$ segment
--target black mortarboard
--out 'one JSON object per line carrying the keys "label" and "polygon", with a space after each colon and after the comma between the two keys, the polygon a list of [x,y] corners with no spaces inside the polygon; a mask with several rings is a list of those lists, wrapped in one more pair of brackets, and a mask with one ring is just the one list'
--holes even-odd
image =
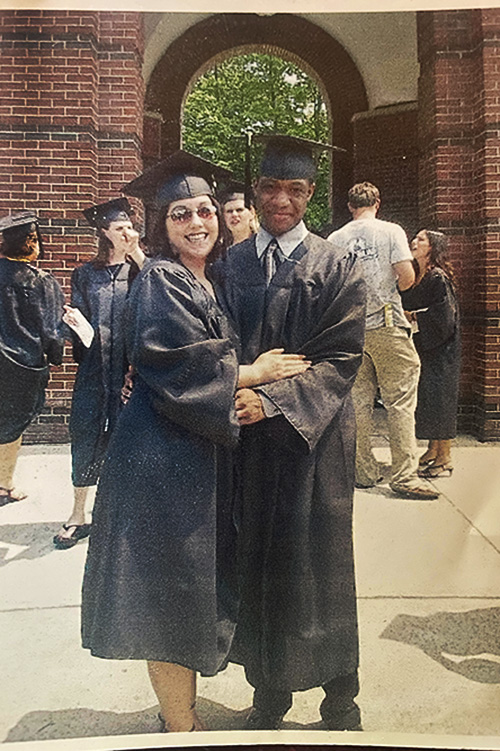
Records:
{"label": "black mortarboard", "polygon": [[87,209],[82,212],[91,226],[98,228],[108,224],[113,221],[128,220],[134,212],[127,198],[122,197],[101,204],[95,205]]}
{"label": "black mortarboard", "polygon": [[244,183],[235,181],[231,181],[217,194],[217,198],[220,204],[223,205],[228,202],[235,200],[240,200],[244,199],[245,195],[245,187]]}
{"label": "black mortarboard", "polygon": [[122,191],[128,195],[139,197],[146,203],[154,203],[158,205],[167,205],[174,201],[205,195],[213,196],[215,192],[215,181],[230,178],[232,173],[228,170],[183,150],[178,150],[168,157],[123,187]]}
{"label": "black mortarboard", "polygon": [[36,232],[38,238],[40,251],[40,257],[43,257],[43,244],[39,226],[39,219],[33,210],[24,210],[4,217],[0,219],[0,230],[6,242],[13,244],[17,242],[23,242],[25,237],[32,232]]}
{"label": "black mortarboard", "polygon": [[316,163],[320,153],[325,150],[334,151],[345,151],[338,147],[298,137],[279,134],[260,134],[254,136],[254,141],[265,143],[265,149],[260,168],[260,175],[277,179],[304,179],[315,180],[317,169]]}
{"label": "black mortarboard", "polygon": [[21,227],[25,225],[34,225],[28,230],[33,232],[39,220],[37,216],[32,210],[27,210],[19,212],[0,218],[0,232],[4,233],[7,230],[17,227]]}

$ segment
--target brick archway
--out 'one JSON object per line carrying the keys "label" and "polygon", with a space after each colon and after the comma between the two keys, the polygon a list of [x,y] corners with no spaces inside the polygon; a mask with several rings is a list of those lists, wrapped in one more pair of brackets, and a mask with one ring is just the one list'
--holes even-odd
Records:
{"label": "brick archway", "polygon": [[325,31],[304,18],[290,14],[275,14],[268,16],[253,14],[227,14],[222,13],[210,17],[194,25],[170,45],[152,73],[147,89],[145,108],[147,112],[159,112],[162,116],[161,154],[166,154],[178,148],[181,142],[181,118],[183,101],[187,89],[194,76],[212,59],[232,49],[251,46],[255,50],[282,49],[311,70],[319,80],[332,115],[332,138],[334,143],[346,149],[348,154],[336,159],[333,181],[333,211],[341,224],[344,220],[346,192],[352,181],[353,152],[352,117],[355,113],[365,110],[368,105],[365,87],[361,76],[352,59],[343,47]]}

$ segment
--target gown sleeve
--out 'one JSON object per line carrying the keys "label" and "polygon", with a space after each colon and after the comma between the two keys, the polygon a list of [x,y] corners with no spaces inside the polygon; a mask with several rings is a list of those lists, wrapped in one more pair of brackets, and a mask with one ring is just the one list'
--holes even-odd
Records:
{"label": "gown sleeve", "polygon": [[290,378],[258,387],[276,406],[289,424],[300,437],[307,450],[312,451],[342,405],[351,388],[361,362],[364,343],[366,296],[366,289],[359,263],[351,253],[339,259],[335,273],[330,274],[325,281],[318,307],[319,314],[317,322],[312,326],[310,337],[299,350],[314,363],[308,371]]}
{"label": "gown sleeve", "polygon": [[41,319],[40,323],[42,335],[42,347],[49,363],[56,365],[62,364],[64,346],[65,328],[62,319],[64,300],[64,296],[61,287],[55,278],[51,274],[46,274],[41,278],[40,291],[40,313]]}
{"label": "gown sleeve", "polygon": [[218,315],[199,290],[187,279],[185,274],[159,265],[144,270],[134,283],[128,303],[127,320],[128,354],[140,380],[144,381],[152,392],[155,409],[177,424],[216,443],[233,446],[238,439],[239,428],[234,409],[234,397],[238,375],[238,365],[235,350],[229,338],[223,335]]}
{"label": "gown sleeve", "polygon": [[[72,272],[71,283],[71,306],[79,309],[89,322],[91,317],[90,310],[84,291],[82,283],[82,267],[78,267]],[[68,327],[66,327],[67,334],[72,343],[72,355],[76,363],[81,363],[86,352],[86,348],[78,335]]]}
{"label": "gown sleeve", "polygon": [[457,327],[458,315],[457,303],[452,284],[446,275],[440,272],[431,272],[428,276],[423,278],[419,285],[401,294],[405,310],[416,311],[418,330],[417,335],[419,348],[426,351],[442,345],[454,335]]}

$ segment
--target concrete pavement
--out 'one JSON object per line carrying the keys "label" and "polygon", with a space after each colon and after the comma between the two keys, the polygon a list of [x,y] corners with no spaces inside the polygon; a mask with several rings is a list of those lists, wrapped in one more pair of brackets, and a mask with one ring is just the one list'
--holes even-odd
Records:
{"label": "concrete pavement", "polygon": [[[110,661],[93,658],[79,646],[80,587],[87,543],[83,541],[71,550],[55,551],[51,540],[71,506],[69,446],[23,446],[15,479],[30,495],[26,501],[0,508],[1,669],[3,696],[0,700],[0,737],[9,748],[46,749],[48,740],[62,739],[55,747],[65,749],[122,748],[170,745],[270,742],[453,746],[500,749],[500,444],[482,444],[462,435],[455,444],[453,476],[434,481],[442,495],[437,502],[398,500],[385,484],[373,490],[356,491],[354,519],[361,647],[360,696],[365,733],[342,734],[322,732],[318,709],[322,694],[321,688],[297,694],[280,732],[240,734],[246,710],[251,705],[251,692],[240,667],[232,665],[218,677],[199,680],[199,715],[214,732],[177,736],[160,735],[156,703],[143,664],[130,661]],[[375,448],[381,460],[390,459],[386,439],[379,435]]]}

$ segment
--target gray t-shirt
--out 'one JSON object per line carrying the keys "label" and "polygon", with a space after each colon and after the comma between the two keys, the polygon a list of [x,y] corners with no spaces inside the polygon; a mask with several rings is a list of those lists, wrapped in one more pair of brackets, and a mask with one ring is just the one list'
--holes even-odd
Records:
{"label": "gray t-shirt", "polygon": [[397,224],[372,217],[353,220],[327,237],[329,241],[355,252],[361,261],[367,286],[367,329],[373,329],[388,325],[399,326],[409,328],[409,323],[404,315],[400,296],[397,286],[397,278],[392,264],[413,259],[404,230]]}

